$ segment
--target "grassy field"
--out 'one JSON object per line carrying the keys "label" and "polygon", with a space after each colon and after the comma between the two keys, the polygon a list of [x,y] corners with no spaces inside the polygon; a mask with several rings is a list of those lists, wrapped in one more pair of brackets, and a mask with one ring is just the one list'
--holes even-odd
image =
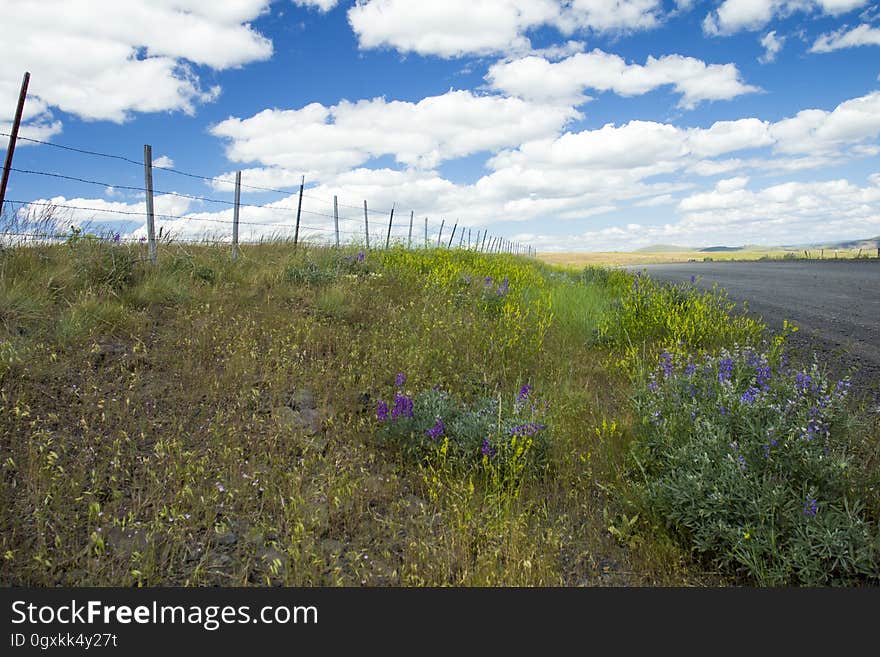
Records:
{"label": "grassy field", "polygon": [[734,316],[724,297],[604,269],[563,270],[520,258],[447,250],[367,252],[293,248],[285,243],[245,246],[237,263],[217,247],[164,244],[155,269],[144,263],[140,247],[78,240],[70,244],[0,250],[0,579],[4,585],[355,585],[386,586],[874,584],[878,581],[877,522],[880,512],[877,424],[843,382],[827,381],[822,372],[785,362],[784,336],[771,336],[754,320]]}
{"label": "grassy field", "polygon": [[740,250],[707,252],[698,250],[686,251],[634,252],[547,253],[539,253],[539,259],[550,264],[567,267],[582,268],[588,266],[607,266],[690,262],[717,261],[805,258],[808,254],[811,259],[823,258],[828,259],[836,258],[876,257],[876,251],[864,249],[827,249],[823,251],[818,249],[802,250],[767,249],[746,249]]}

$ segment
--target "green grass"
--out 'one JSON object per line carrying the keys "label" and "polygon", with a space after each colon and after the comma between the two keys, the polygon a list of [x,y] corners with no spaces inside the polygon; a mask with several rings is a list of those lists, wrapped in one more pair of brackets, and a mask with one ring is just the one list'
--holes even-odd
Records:
{"label": "green grass", "polygon": [[[0,579],[5,584],[50,585],[714,585],[759,581],[696,549],[685,534],[655,515],[633,455],[652,439],[639,396],[662,347],[681,355],[764,338],[763,327],[732,318],[723,298],[639,284],[626,274],[596,268],[572,273],[520,258],[444,250],[368,252],[304,248],[282,243],[244,246],[238,262],[216,247],[163,244],[157,268],[147,265],[140,248],[82,241],[53,247],[8,249],[0,252]],[[863,463],[871,465],[871,426],[847,427],[848,444],[862,444]],[[876,497],[863,496],[863,526],[876,531]],[[395,397],[414,400],[411,418],[404,401],[394,414]],[[445,426],[434,438],[426,434],[441,416]],[[389,418],[378,418],[379,402],[389,405]],[[873,480],[856,477],[853,484],[868,489]]]}

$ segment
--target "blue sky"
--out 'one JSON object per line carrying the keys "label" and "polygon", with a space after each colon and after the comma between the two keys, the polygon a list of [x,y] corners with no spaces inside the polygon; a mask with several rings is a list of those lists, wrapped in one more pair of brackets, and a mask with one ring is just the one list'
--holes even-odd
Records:
{"label": "blue sky", "polygon": [[[143,144],[151,144],[156,164],[208,177],[205,181],[157,169],[154,174],[160,224],[177,236],[229,235],[231,187],[225,182],[242,170],[244,237],[290,233],[299,181],[305,175],[304,234],[328,240],[334,194],[339,198],[342,228],[350,238],[362,229],[362,202],[367,198],[377,238],[389,207],[405,218],[395,230],[405,232],[409,213],[430,218],[432,237],[441,219],[552,251],[626,250],[663,242],[690,246],[804,243],[875,236],[880,226],[880,6],[864,0],[450,0],[438,3],[413,0],[229,0],[220,4],[206,0],[0,0],[0,7],[11,19],[0,74],[0,131],[8,133],[22,73],[32,74],[22,136],[142,160]],[[142,192],[143,172],[137,165],[21,141],[15,153],[15,169],[56,173],[102,183],[92,184],[13,171],[7,199],[60,206],[58,218],[138,237],[144,233]]]}

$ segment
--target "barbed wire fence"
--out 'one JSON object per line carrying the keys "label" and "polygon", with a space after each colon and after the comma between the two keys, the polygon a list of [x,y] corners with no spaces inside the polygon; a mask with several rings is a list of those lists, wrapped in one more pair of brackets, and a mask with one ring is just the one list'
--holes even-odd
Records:
{"label": "barbed wire fence", "polygon": [[[154,165],[151,146],[145,144],[143,162],[123,155],[19,136],[14,132],[0,134],[11,141],[3,174],[6,180],[11,175],[45,178],[144,197],[144,210],[133,209],[131,202],[104,201],[87,204],[68,201],[0,199],[0,203],[12,208],[0,228],[0,240],[7,245],[12,239],[18,244],[63,242],[80,233],[76,227],[112,222],[140,223],[135,229],[106,231],[90,237],[117,243],[145,243],[152,263],[156,264],[160,243],[179,242],[230,246],[233,259],[239,256],[239,245],[285,240],[296,250],[300,245],[331,247],[360,245],[367,249],[385,249],[393,247],[465,249],[485,253],[506,253],[534,257],[537,251],[529,245],[492,234],[486,229],[462,226],[459,222],[435,221],[410,209],[372,207],[366,199],[358,205],[340,201],[338,194],[328,199],[307,188],[304,175],[297,190],[242,183],[242,171],[237,171],[234,179],[203,175],[171,166]],[[50,171],[13,167],[10,156],[15,141],[24,141],[92,158],[101,158],[143,169],[144,185],[123,184],[118,181],[82,176],[70,171]],[[182,193],[174,190],[174,176],[200,180],[213,186],[214,195]],[[264,203],[241,202],[243,189],[246,193],[282,195],[281,199]],[[200,203],[202,211],[164,211],[176,200]],[[227,186],[232,191],[233,199],[216,198],[216,193]],[[65,212],[73,230],[62,230],[59,216]]]}

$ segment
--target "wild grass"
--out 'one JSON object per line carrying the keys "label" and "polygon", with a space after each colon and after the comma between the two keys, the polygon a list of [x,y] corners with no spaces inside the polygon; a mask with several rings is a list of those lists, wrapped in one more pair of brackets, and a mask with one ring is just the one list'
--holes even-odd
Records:
{"label": "wild grass", "polygon": [[[651,438],[638,397],[662,343],[682,341],[679,350],[723,347],[756,328],[729,322],[723,301],[686,301],[702,322],[726,322],[735,328],[688,330],[684,319],[651,325],[631,317],[632,277],[598,268],[574,275],[520,258],[445,250],[336,251],[277,243],[243,246],[238,262],[217,247],[164,244],[157,267],[148,266],[141,245],[83,242],[7,249],[0,254],[0,578],[4,584],[53,585],[718,585],[741,580],[742,574],[694,549],[680,531],[655,519],[632,455]],[[877,511],[865,497],[864,527],[876,531]],[[626,333],[609,330],[610,317],[625,318]],[[679,301],[657,288],[661,306]]]}

